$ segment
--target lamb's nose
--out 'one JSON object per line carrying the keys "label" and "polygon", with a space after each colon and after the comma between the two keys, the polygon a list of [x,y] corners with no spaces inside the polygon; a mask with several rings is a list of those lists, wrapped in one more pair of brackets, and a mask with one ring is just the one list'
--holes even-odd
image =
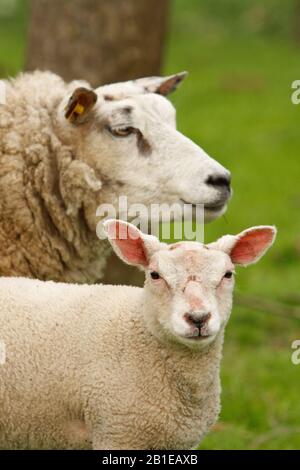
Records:
{"label": "lamb's nose", "polygon": [[194,314],[186,314],[186,320],[191,324],[196,327],[200,330],[208,321],[211,317],[211,314],[209,313],[206,314],[200,317],[198,315]]}
{"label": "lamb's nose", "polygon": [[226,189],[230,192],[231,178],[230,173],[226,174],[219,174],[211,175],[207,178],[206,183],[208,185],[215,187],[219,189]]}

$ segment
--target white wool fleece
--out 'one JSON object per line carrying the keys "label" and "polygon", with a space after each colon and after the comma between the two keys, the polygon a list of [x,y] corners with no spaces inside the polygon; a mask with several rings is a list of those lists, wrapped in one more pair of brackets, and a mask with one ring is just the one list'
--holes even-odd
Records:
{"label": "white wool fleece", "polygon": [[25,449],[29,448],[50,449],[168,449],[193,448],[215,421],[219,412],[219,366],[222,337],[200,357],[193,350],[162,344],[146,329],[141,315],[143,290],[139,288],[119,286],[95,286],[46,283],[20,278],[11,279],[3,278],[0,282],[0,337],[6,347],[6,363],[0,366],[0,430],[0,449]]}
{"label": "white wool fleece", "polygon": [[112,240],[125,262],[141,266],[145,270],[146,280],[144,289],[124,286],[80,285],[46,282],[22,278],[0,278],[0,342],[5,346],[6,360],[0,367],[0,449],[188,449],[196,447],[217,419],[220,408],[220,367],[224,329],[231,312],[234,264],[249,264],[257,260],[273,242],[276,231],[271,227],[258,227],[241,233],[224,246],[223,239],[212,246],[189,242],[167,246],[153,237],[145,236],[130,224],[130,231],[138,233],[138,238]]}

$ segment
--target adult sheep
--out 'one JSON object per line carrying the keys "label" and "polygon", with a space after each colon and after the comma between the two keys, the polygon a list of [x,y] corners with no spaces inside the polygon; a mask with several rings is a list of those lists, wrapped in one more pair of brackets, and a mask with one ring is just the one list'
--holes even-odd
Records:
{"label": "adult sheep", "polygon": [[164,97],[173,90],[184,77],[184,73],[164,78],[155,77],[104,86],[92,91],[87,83],[75,81],[68,84],[51,72],[36,72],[22,75],[6,84],[6,105],[0,105],[0,275],[18,275],[69,282],[94,282],[102,278],[106,259],[109,253],[108,243],[96,237],[96,208],[103,203],[117,204],[120,195],[126,195],[129,203],[142,203],[148,206],[152,203],[190,202],[194,204],[205,203],[205,215],[208,220],[223,215],[230,193],[230,173],[199,147],[176,130],[174,106]]}

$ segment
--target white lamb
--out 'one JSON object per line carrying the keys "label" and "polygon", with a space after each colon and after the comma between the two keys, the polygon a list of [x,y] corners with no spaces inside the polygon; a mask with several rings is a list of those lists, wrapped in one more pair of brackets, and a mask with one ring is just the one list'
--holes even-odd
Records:
{"label": "white lamb", "polygon": [[219,375],[224,329],[231,311],[235,264],[248,265],[258,260],[274,242],[276,228],[268,226],[253,227],[236,236],[228,235],[209,245],[192,242],[184,242],[168,245],[161,243],[153,236],[145,235],[132,225],[110,219],[105,225],[109,239],[117,254],[126,262],[145,269],[146,279],[144,288],[96,285],[74,285],[19,278],[1,278],[0,283],[0,338],[6,346],[6,363],[0,367],[0,448],[11,449],[33,448],[106,449],[187,449],[196,447],[217,419],[220,408],[220,379]]}

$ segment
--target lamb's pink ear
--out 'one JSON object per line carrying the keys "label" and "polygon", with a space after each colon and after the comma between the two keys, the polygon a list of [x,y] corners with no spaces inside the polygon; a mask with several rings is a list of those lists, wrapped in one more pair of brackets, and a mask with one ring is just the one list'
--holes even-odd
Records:
{"label": "lamb's pink ear", "polygon": [[277,233],[276,228],[271,226],[261,226],[255,227],[246,230],[237,236],[236,242],[230,251],[230,255],[231,259],[234,264],[247,265],[254,263],[260,259],[266,252],[270,248],[274,241]]}
{"label": "lamb's pink ear", "polygon": [[210,247],[224,251],[229,255],[233,263],[236,264],[245,266],[257,262],[266,252],[271,246],[275,240],[277,231],[275,227],[271,226],[257,226],[246,230],[235,236],[229,235],[223,237],[216,242],[209,245]]}
{"label": "lamb's pink ear", "polygon": [[120,220],[111,219],[106,221],[105,221],[103,225],[108,237],[108,239],[117,255],[125,262],[128,264],[138,266],[145,268],[148,266],[150,258],[155,251],[159,249],[160,243],[158,239],[151,235],[147,235],[143,233],[133,225]]}

